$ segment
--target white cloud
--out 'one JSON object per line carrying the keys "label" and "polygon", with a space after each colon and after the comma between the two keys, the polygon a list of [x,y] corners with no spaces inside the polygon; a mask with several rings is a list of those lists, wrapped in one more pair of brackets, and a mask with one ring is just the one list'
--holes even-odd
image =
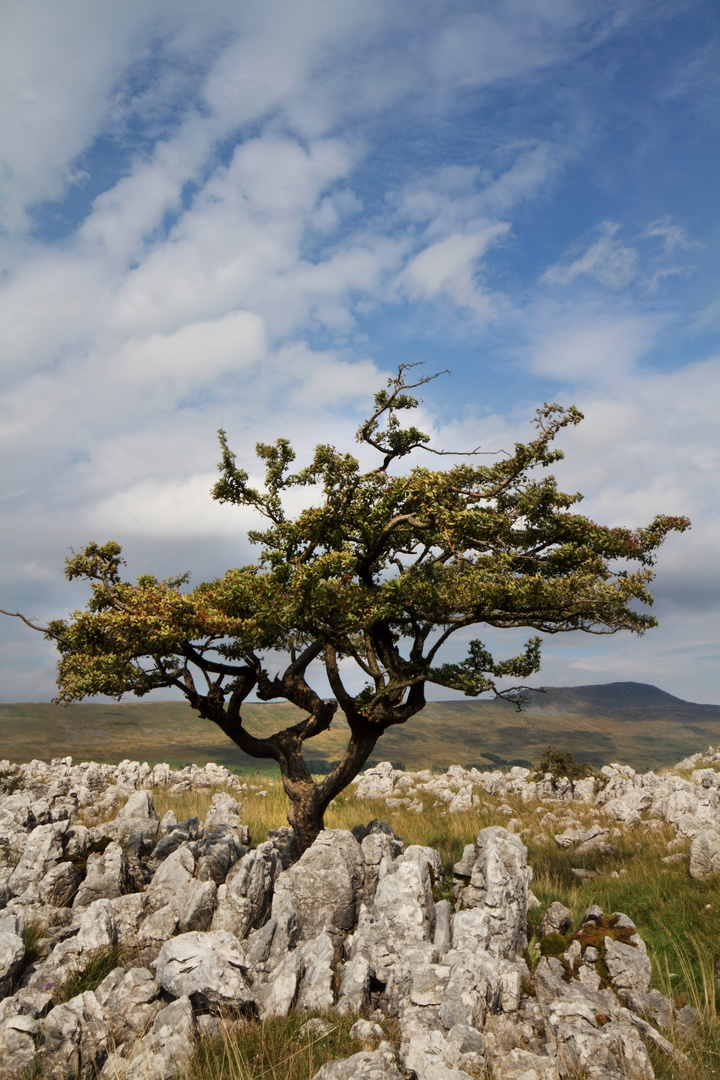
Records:
{"label": "white cloud", "polygon": [[601,227],[601,237],[580,255],[568,264],[551,266],[544,274],[542,280],[549,284],[570,284],[577,278],[584,275],[591,276],[604,285],[617,289],[631,282],[636,276],[638,256],[635,249],[622,243],[616,236],[621,227],[617,223],[604,222]]}
{"label": "white cloud", "polygon": [[[624,316],[589,308],[576,307],[571,311],[562,308],[562,314],[555,312],[551,320],[554,325],[540,329],[540,339],[531,351],[530,362],[535,371],[558,380],[576,382],[581,385],[589,381],[606,384],[618,376],[632,370],[648,350],[659,330],[659,320],[634,315]],[[566,321],[572,320],[570,327],[562,324]]]}
{"label": "white cloud", "polygon": [[469,234],[455,234],[431,245],[410,259],[399,278],[401,289],[412,299],[434,299],[440,296],[446,296],[459,306],[472,308],[479,317],[489,317],[493,311],[493,302],[476,283],[474,276],[476,262],[492,243],[496,242],[509,231],[509,225],[505,223],[493,223],[484,226]]}

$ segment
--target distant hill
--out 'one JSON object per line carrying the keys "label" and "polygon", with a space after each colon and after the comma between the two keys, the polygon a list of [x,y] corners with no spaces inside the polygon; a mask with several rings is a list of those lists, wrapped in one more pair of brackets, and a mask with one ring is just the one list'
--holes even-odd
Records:
{"label": "distant hill", "polygon": [[[648,684],[619,682],[610,684],[549,688],[545,694],[534,693],[521,713],[503,701],[462,700],[431,703],[405,726],[388,731],[379,742],[371,762],[390,760],[409,768],[505,764],[538,761],[548,744],[573,752],[576,758],[600,765],[619,760],[641,769],[673,763],[692,752],[720,743],[720,706],[689,703]],[[245,756],[209,722],[199,719],[184,702],[155,702],[151,703],[54,705],[37,703],[0,704],[0,758],[23,761],[72,755],[75,759],[116,762],[125,757],[153,762],[168,761],[175,766],[212,760],[232,767],[255,768],[268,766]],[[249,704],[245,710],[247,728],[257,735],[267,734],[303,715],[289,704]],[[308,745],[306,753],[314,770],[321,771],[340,756],[347,737],[346,725],[338,719],[329,731]]]}

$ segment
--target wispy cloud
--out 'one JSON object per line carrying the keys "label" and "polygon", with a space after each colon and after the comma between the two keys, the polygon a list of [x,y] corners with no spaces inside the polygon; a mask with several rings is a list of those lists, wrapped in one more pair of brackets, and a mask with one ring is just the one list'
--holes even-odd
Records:
{"label": "wispy cloud", "polygon": [[606,221],[600,227],[600,238],[593,243],[568,263],[554,265],[545,272],[541,280],[550,284],[570,284],[581,276],[590,276],[602,284],[615,289],[621,288],[633,280],[637,274],[638,254],[634,248],[623,243],[618,237],[621,226],[617,223]]}

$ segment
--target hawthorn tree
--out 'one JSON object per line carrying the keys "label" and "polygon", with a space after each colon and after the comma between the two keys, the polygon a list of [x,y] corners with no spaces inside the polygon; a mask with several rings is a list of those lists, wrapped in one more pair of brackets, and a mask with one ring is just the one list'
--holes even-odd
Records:
{"label": "hawthorn tree", "polygon": [[[526,690],[524,681],[540,669],[540,636],[532,636],[520,655],[497,662],[480,640],[470,640],[462,659],[443,662],[442,651],[458,632],[477,625],[531,628],[549,634],[579,630],[600,635],[626,630],[641,634],[656,621],[637,606],[653,603],[648,587],[657,550],[669,532],[686,530],[688,519],[660,516],[645,528],[608,528],[574,512],[581,495],[561,493],[547,467],[564,455],[552,445],[560,430],[583,419],[578,409],[546,404],[535,416],[536,437],[490,463],[467,460],[436,470],[418,464],[395,474],[393,467],[415,452],[430,451],[428,435],[400,420],[419,403],[409,392],[436,376],[407,381],[407,364],[375,397],[375,408],[355,437],[379,454],[378,466],[363,472],[356,457],[319,444],[309,465],[293,473],[294,452],[286,438],[255,448],[266,469],[263,489],[253,488],[220,430],[221,476],[211,494],[219,502],[251,507],[266,519],[266,528],[248,535],[262,549],[255,564],[228,570],[222,578],[187,589],[188,575],[162,580],[143,574],[135,583],[123,580],[121,550],[118,543],[92,544],[66,561],[66,577],[87,579],[92,591],[86,608],[41,629],[59,648],[59,701],[72,702],[97,694],[119,696],[172,687],[182,692],[198,715],[214,723],[249,756],[277,761],[289,802],[288,818],[301,852],[318,836],[328,804],[358,774],[386,729],[405,723],[423,708],[428,683],[475,695],[489,692],[519,704]],[[304,743],[328,729],[339,710],[346,718],[350,735],[342,760],[320,780],[312,777],[303,756]],[[262,739],[244,727],[243,704],[253,691],[261,701],[286,700],[304,712],[301,721]],[[284,495],[298,487],[316,491],[316,503],[292,517],[284,509]],[[325,699],[311,683],[312,662],[322,665],[334,697]],[[366,682],[360,693],[351,689],[359,671]],[[508,677],[521,683],[503,690],[496,681]],[[268,667],[284,657],[278,675]]]}

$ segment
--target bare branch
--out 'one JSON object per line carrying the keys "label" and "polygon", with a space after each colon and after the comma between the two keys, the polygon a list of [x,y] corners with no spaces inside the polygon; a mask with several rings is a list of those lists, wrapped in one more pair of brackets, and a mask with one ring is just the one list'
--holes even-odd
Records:
{"label": "bare branch", "polygon": [[39,626],[26,617],[22,613],[16,612],[11,612],[4,609],[0,609],[0,614],[4,614],[11,617],[16,617],[18,618],[29,627],[34,630],[45,634],[58,640],[58,635],[54,634],[46,627]]}

